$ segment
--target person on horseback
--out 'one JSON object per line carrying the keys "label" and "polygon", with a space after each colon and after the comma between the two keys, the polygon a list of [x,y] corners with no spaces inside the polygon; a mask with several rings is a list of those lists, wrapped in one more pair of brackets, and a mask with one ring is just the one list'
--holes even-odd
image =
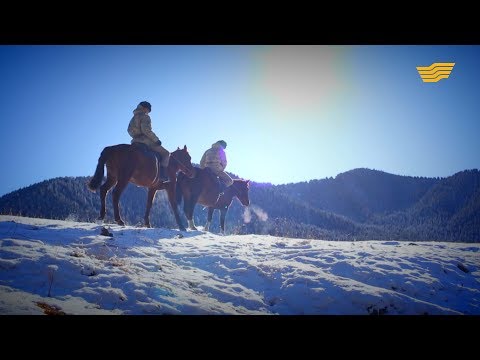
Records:
{"label": "person on horseback", "polygon": [[215,175],[220,179],[223,184],[227,187],[231,186],[233,184],[233,180],[224,170],[227,165],[227,161],[225,151],[227,144],[224,140],[220,140],[211,145],[210,149],[206,150],[202,157],[200,162],[200,166],[202,169],[206,168],[210,168]]}
{"label": "person on horseback", "polygon": [[159,176],[162,181],[169,181],[166,168],[167,168],[170,155],[169,151],[167,150],[161,145],[162,143],[154,132],[152,131],[151,120],[150,116],[148,115],[151,111],[151,104],[146,101],[141,101],[133,112],[133,116],[128,126],[128,133],[132,138],[131,143],[142,143],[148,146],[152,150],[160,154],[161,158],[160,168],[160,172]]}

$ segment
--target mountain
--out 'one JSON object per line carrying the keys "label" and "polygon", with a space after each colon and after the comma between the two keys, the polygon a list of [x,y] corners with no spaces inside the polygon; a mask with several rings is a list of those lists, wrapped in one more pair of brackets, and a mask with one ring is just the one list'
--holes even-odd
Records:
{"label": "mountain", "polygon": [[480,241],[480,172],[476,170],[465,170],[435,183],[415,204],[405,211],[397,212],[385,217],[376,219],[375,223],[393,224],[404,229],[404,236],[410,238],[417,236],[419,231],[425,232],[423,239],[430,237],[433,241],[442,237],[451,241]]}
{"label": "mountain", "polygon": [[356,169],[337,175],[336,179],[332,178],[279,186],[288,197],[297,199],[319,209],[343,215],[356,221],[364,222],[374,214],[403,210],[412,206],[435,184],[440,180],[435,179],[393,175],[385,172],[367,169]]}
{"label": "mountain", "polygon": [[[382,171],[361,168],[345,172],[331,178],[281,185],[251,182],[250,196],[251,206],[244,209],[236,199],[228,211],[226,222],[227,233],[236,234],[264,234],[302,238],[341,240],[390,239],[415,241],[422,240],[480,242],[480,173],[478,169],[462,171],[446,178],[430,178],[393,175]],[[99,195],[90,192],[86,187],[89,177],[64,177],[47,180],[7,194],[0,198],[0,214],[5,214],[92,222],[98,217],[100,204]],[[146,189],[129,184],[120,201],[122,215],[129,225],[142,225],[146,201]],[[164,191],[159,191],[152,207],[151,222],[154,227],[176,228],[176,224]],[[197,204],[194,217],[196,225],[205,224],[207,211]],[[107,198],[107,220],[113,221],[110,193]],[[218,231],[218,213],[215,212],[211,230]]]}

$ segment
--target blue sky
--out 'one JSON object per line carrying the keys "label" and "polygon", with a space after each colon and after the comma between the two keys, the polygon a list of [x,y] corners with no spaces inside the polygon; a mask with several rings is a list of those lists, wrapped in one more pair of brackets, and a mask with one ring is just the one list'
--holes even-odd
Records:
{"label": "blue sky", "polygon": [[[105,146],[129,142],[130,138],[126,130],[133,110],[140,101],[147,100],[152,104],[152,127],[169,151],[186,144],[194,162],[198,163],[204,151],[220,138],[227,141],[228,171],[253,181],[280,184],[326,178],[359,167],[365,167],[402,175],[444,177],[465,169],[480,168],[480,105],[478,88],[480,81],[480,46],[257,46],[165,46],[161,45],[103,46],[58,45],[54,46],[0,46],[0,162],[3,168],[0,180],[0,195],[53,177],[93,175],[99,154]],[[415,66],[427,66],[435,62],[455,62],[451,76],[436,83],[422,83]]]}

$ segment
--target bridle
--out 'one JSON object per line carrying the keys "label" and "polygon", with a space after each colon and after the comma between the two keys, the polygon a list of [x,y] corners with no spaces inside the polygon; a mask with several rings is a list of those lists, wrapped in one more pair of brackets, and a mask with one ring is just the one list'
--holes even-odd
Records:
{"label": "bridle", "polygon": [[181,170],[183,172],[186,174],[188,174],[194,171],[193,169],[191,170],[181,161],[175,156],[171,152],[170,157],[172,158],[178,163]]}
{"label": "bridle", "polygon": [[[238,187],[236,187],[238,183],[234,180],[232,185],[230,186],[232,187],[234,192],[233,195],[233,196],[237,196],[235,197],[239,198],[239,191]],[[224,192],[219,193],[219,194],[216,201],[214,205],[216,205],[220,199],[224,194],[224,193],[228,188],[223,191]]]}

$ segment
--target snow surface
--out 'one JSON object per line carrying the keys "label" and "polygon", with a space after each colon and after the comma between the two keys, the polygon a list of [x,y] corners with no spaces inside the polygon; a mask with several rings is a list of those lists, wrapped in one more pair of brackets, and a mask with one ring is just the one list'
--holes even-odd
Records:
{"label": "snow surface", "polygon": [[282,238],[262,235],[238,235],[224,236],[202,231],[181,232],[176,230],[138,228],[129,226],[105,225],[113,237],[100,235],[102,228],[100,224],[8,216],[0,216],[0,314],[45,314],[47,308],[55,313],[80,314],[314,314],[322,315],[415,314],[480,314],[480,244],[429,242],[370,241],[348,242]]}

